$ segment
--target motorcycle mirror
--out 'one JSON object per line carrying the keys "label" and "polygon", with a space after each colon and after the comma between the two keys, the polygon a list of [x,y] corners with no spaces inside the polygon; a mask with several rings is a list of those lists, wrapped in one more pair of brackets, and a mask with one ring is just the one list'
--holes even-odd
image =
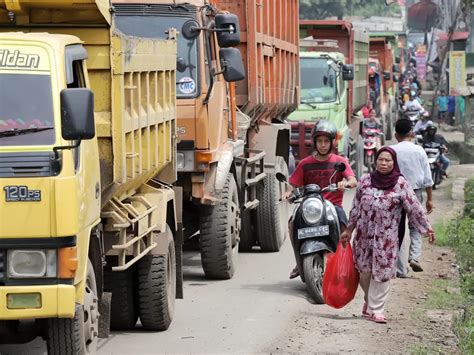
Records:
{"label": "motorcycle mirror", "polygon": [[282,173],[281,172],[277,172],[276,175],[276,179],[280,182],[284,183],[287,182],[286,176]]}
{"label": "motorcycle mirror", "polygon": [[346,165],[344,163],[340,162],[339,162],[335,164],[335,170],[338,172],[344,172],[346,169]]}

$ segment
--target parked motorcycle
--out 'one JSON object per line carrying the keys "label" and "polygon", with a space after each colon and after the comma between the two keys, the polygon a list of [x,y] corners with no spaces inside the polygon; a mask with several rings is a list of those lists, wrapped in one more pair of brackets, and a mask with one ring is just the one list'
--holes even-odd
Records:
{"label": "parked motorcycle", "polygon": [[[336,173],[345,171],[346,166],[342,163],[336,163],[334,172],[329,180],[330,185],[322,189],[316,184],[307,185],[302,188],[295,188],[287,202],[297,204],[289,223],[290,237],[296,255],[297,265],[302,280],[306,285],[307,290],[313,300],[319,304],[324,304],[322,289],[322,283],[325,265],[325,254],[329,252],[335,252],[339,241],[340,231],[339,219],[334,205],[323,197],[323,192],[337,192],[337,185],[331,182]],[[286,178],[283,174],[277,173],[276,177],[281,182],[287,183]]]}

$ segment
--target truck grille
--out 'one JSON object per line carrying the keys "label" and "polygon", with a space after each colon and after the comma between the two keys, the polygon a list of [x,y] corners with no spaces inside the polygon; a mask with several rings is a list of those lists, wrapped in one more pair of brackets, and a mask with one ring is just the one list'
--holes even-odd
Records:
{"label": "truck grille", "polygon": [[0,249],[0,286],[5,281],[6,273],[6,252],[4,249]]}
{"label": "truck grille", "polygon": [[0,178],[19,177],[36,177],[53,176],[58,174],[60,165],[55,162],[53,152],[28,152],[24,153],[0,153]]}

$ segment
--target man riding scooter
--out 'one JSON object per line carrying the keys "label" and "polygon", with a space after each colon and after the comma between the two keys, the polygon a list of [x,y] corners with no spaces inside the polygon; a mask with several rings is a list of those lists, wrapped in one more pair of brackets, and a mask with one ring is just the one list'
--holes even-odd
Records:
{"label": "man riding scooter", "polygon": [[436,143],[441,145],[442,153],[439,158],[442,165],[442,173],[441,171],[442,176],[446,177],[448,176],[446,172],[448,167],[449,167],[450,161],[446,156],[447,152],[448,154],[447,142],[441,134],[437,134],[437,129],[436,125],[432,122],[431,121],[422,134],[423,136],[423,144]]}
{"label": "man riding scooter", "polygon": [[425,111],[423,107],[420,103],[417,97],[416,92],[412,90],[411,92],[410,90],[410,99],[403,107],[403,109],[405,117],[411,121],[414,127],[420,117]]}
{"label": "man riding scooter", "polygon": [[[357,184],[355,176],[346,158],[333,153],[337,132],[335,125],[331,122],[326,120],[320,120],[313,128],[311,136],[315,150],[312,155],[307,157],[300,162],[291,176],[289,180],[290,184],[294,187],[303,187],[310,184],[317,184],[322,189],[327,187],[330,183],[330,178],[334,171],[336,163],[340,162],[345,164],[346,168],[343,173],[336,174],[333,182],[337,184],[338,191],[330,193],[323,193],[324,198],[332,202],[336,208],[342,232],[347,224],[347,217],[342,207],[343,193],[346,188],[355,188]],[[290,274],[290,280],[299,276],[299,271],[296,266]],[[291,239],[293,246],[295,242]]]}

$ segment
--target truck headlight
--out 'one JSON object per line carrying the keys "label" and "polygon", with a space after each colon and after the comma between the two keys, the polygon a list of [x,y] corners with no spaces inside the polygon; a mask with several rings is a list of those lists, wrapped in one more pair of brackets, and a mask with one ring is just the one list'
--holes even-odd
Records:
{"label": "truck headlight", "polygon": [[178,152],[176,156],[177,160],[177,169],[182,170],[185,168],[185,157],[184,153]]}
{"label": "truck headlight", "polygon": [[303,207],[302,205],[303,213],[303,217],[305,221],[309,224],[315,224],[320,221],[321,218],[323,213],[323,204],[321,200],[316,198],[309,198],[303,202]]}
{"label": "truck headlight", "polygon": [[52,250],[8,250],[7,258],[8,266],[8,278],[25,278],[48,277],[56,277],[57,273],[57,249]]}

